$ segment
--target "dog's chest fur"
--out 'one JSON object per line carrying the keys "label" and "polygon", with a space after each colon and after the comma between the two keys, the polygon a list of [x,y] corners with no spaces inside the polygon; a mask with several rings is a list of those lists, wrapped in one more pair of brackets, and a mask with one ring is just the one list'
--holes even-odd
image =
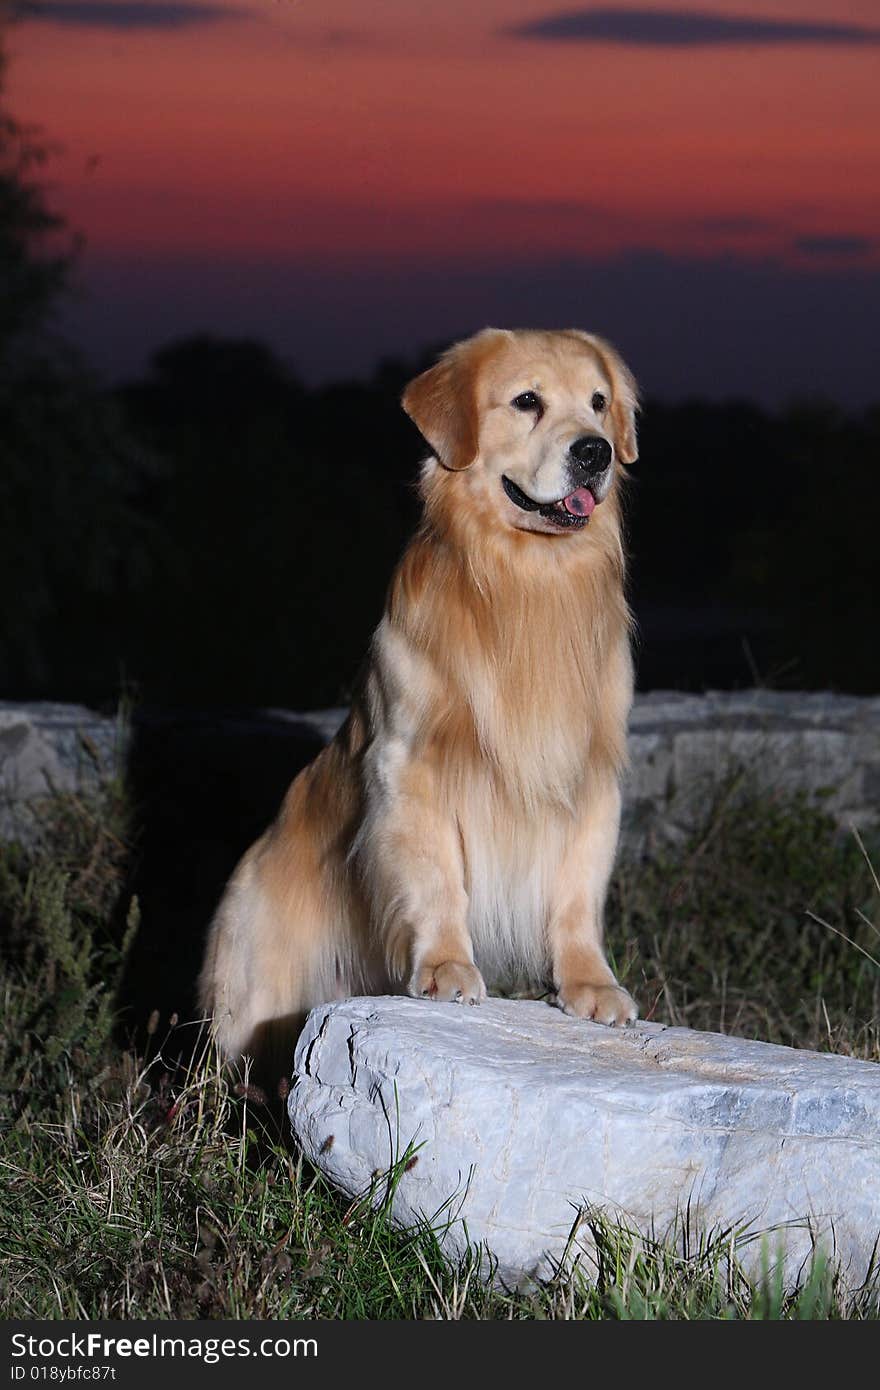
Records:
{"label": "dog's chest fur", "polygon": [[623,759],[626,719],[632,680],[624,607],[590,631],[576,625],[583,616],[558,599],[544,604],[542,616],[524,609],[483,621],[479,631],[467,613],[460,618],[455,641],[449,632],[435,645],[436,628],[407,629],[386,615],[374,640],[372,669],[366,687],[367,723],[374,733],[364,762],[366,831],[383,806],[399,798],[414,764],[424,769],[437,814],[456,826],[467,905],[467,922],[477,961],[487,980],[498,985],[546,975],[545,929],[562,868],[586,805],[599,783],[616,782]]}

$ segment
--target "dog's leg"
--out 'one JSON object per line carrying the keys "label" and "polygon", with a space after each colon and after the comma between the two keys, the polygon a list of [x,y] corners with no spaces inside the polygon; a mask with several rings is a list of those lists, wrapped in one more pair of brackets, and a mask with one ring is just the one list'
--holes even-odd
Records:
{"label": "dog's leg", "polygon": [[553,976],[559,1006],[568,1014],[612,1025],[632,1022],[637,1016],[637,1008],[629,993],[618,984],[603,952],[603,909],[618,840],[621,797],[616,781],[610,779],[594,790],[579,831],[564,860],[559,879],[559,893],[550,918],[549,929]]}
{"label": "dog's leg", "polygon": [[380,799],[371,809],[358,857],[363,881],[390,975],[410,996],[438,1001],[478,1004],[486,998],[486,987],[474,961],[472,944],[467,926],[467,903],[461,845],[453,817],[440,809],[434,776],[424,764],[411,763],[397,776],[395,796]]}

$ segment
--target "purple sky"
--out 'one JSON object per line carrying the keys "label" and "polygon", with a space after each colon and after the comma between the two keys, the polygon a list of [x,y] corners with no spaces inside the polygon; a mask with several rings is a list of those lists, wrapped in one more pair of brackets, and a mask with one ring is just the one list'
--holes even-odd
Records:
{"label": "purple sky", "polygon": [[540,0],[450,0],[430,10],[405,0],[214,0],[43,0],[41,11],[10,30],[7,98],[12,110],[64,147],[51,166],[53,202],[86,238],[78,291],[64,324],[109,377],[138,373],[161,342],[199,330],[266,340],[309,382],[368,370],[382,354],[406,354],[485,325],[580,325],[619,343],[648,393],[668,398],[744,395],[773,403],[822,394],[856,407],[878,397],[875,336],[880,312],[880,32],[875,0],[765,0],[760,6],[709,0],[697,5],[572,6]]}

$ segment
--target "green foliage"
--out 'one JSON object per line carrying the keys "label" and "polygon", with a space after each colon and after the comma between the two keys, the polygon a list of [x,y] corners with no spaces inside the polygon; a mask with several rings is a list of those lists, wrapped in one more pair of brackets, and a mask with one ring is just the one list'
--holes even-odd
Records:
{"label": "green foliage", "polygon": [[125,840],[125,817],[118,792],[110,789],[92,806],[71,798],[55,801],[42,829],[42,847],[26,851],[19,845],[0,845],[0,929],[4,961],[3,984],[7,1024],[0,1032],[0,1089],[6,1122],[27,1127],[29,1117],[56,1118],[64,1110],[73,1072],[91,1078],[106,1059],[116,1021],[115,994],[138,923],[137,902],[127,900],[124,889],[129,850]]}

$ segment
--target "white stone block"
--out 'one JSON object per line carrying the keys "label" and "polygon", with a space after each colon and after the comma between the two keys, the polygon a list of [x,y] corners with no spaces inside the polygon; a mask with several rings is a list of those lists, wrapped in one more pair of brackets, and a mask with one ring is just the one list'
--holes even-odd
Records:
{"label": "white stone block", "polygon": [[[654,1024],[614,1030],[568,1017],[541,1002],[493,1000],[476,1009],[389,996],[348,1000],[313,1010],[298,1045],[289,1109],[293,1130],[310,1160],[351,1197],[367,1192],[377,1171],[385,1171],[414,1145],[418,1161],[400,1177],[393,1196],[392,1218],[404,1227],[424,1218],[441,1225],[454,1215],[443,1241],[453,1258],[473,1243],[497,1259],[498,1275],[508,1284],[548,1275],[561,1259],[578,1209],[595,1208],[644,1232],[663,1235],[689,1207],[691,1226],[710,1232],[741,1228],[740,1259],[758,1274],[763,1231],[771,1261],[781,1254],[788,1280],[794,1283],[816,1240],[839,1265],[852,1287],[864,1280],[880,1230],[880,1067],[856,1060]],[[588,1269],[592,1239],[585,1225],[577,1236]]]}

